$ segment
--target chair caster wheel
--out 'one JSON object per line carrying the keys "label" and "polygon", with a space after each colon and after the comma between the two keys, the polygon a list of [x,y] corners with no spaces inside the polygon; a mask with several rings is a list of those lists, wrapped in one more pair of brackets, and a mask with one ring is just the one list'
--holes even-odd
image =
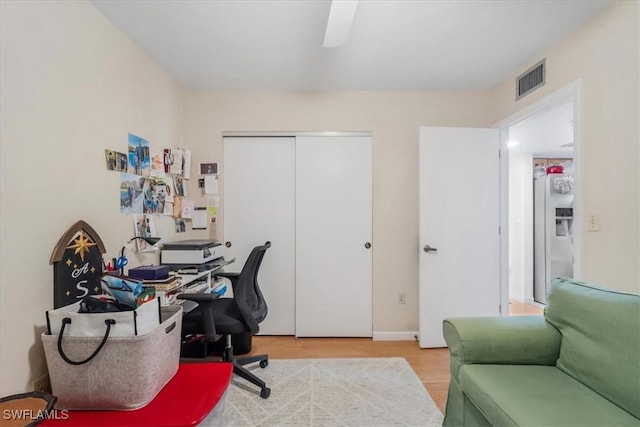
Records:
{"label": "chair caster wheel", "polygon": [[264,399],[266,399],[270,396],[270,392],[271,392],[270,388],[266,387],[264,388],[262,388],[260,392],[260,397]]}
{"label": "chair caster wheel", "polygon": [[261,362],[260,360],[259,366],[262,368],[266,368],[268,365],[268,360],[262,360]]}

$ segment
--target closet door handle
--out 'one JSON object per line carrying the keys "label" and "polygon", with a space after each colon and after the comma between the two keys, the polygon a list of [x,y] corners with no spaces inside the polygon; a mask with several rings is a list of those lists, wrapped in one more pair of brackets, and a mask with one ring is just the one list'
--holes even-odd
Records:
{"label": "closet door handle", "polygon": [[370,249],[372,245],[371,244],[370,242],[366,242],[365,245],[364,245],[366,249]]}
{"label": "closet door handle", "polygon": [[232,245],[233,244],[229,241],[226,241],[225,246],[225,247],[230,248]]}

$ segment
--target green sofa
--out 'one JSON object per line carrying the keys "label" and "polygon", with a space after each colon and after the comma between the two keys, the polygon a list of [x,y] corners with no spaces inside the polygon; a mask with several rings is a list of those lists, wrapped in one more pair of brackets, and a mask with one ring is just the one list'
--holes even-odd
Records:
{"label": "green sofa", "polygon": [[443,321],[443,334],[450,350],[451,377],[443,426],[520,426],[587,427],[640,426],[640,296],[611,290],[568,279],[554,279],[543,316],[453,318]]}

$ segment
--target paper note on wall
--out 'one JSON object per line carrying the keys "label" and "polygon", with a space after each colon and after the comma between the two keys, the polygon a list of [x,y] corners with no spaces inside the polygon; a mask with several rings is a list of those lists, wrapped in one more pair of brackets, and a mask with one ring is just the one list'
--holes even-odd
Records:
{"label": "paper note on wall", "polygon": [[219,205],[219,197],[213,196],[211,196],[207,198],[207,213],[214,218],[217,214],[217,212]]}
{"label": "paper note on wall", "polygon": [[218,175],[206,175],[204,176],[205,188],[205,194],[219,194]]}
{"label": "paper note on wall", "polygon": [[169,168],[169,173],[176,175],[182,175],[183,171],[183,151],[179,149],[172,149],[171,154],[173,157],[173,162]]}
{"label": "paper note on wall", "polygon": [[188,149],[183,149],[183,175],[185,179],[190,179],[191,161],[191,151]]}
{"label": "paper note on wall", "polygon": [[192,225],[192,229],[207,229],[207,212],[205,207],[196,207],[193,212]]}
{"label": "paper note on wall", "polygon": [[182,208],[181,217],[189,219],[193,218],[193,215],[195,207],[195,201],[193,200],[187,199],[183,199],[182,202]]}
{"label": "paper note on wall", "polygon": [[182,213],[182,197],[176,196],[174,196],[173,199],[174,203],[173,204],[173,217],[176,218],[180,218]]}

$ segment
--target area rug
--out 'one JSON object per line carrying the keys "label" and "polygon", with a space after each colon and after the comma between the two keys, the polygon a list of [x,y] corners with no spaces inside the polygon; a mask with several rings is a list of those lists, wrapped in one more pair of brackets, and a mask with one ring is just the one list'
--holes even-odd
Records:
{"label": "area rug", "polygon": [[316,359],[270,360],[268,368],[262,369],[257,366],[250,368],[271,387],[271,396],[267,399],[260,398],[256,387],[235,376],[221,404],[200,426],[208,426],[430,426],[442,426],[442,415],[405,358],[344,358],[340,359]]}

